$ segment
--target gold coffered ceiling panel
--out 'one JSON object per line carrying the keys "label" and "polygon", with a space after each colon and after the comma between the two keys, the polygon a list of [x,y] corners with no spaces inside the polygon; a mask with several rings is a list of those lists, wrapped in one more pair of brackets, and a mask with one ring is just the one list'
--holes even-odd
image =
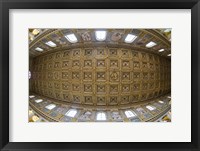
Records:
{"label": "gold coffered ceiling panel", "polygon": [[[84,47],[79,45],[79,47],[72,47],[67,49],[63,48],[59,50],[52,51],[39,55],[33,59],[32,67],[31,90],[32,91],[44,96],[58,100],[62,102],[80,106],[105,107],[105,106],[110,107],[130,106],[128,105],[151,99],[169,93],[171,90],[171,60],[155,53],[149,53],[140,49],[135,49],[118,45],[116,47],[103,44],[102,45],[94,46],[89,45],[88,48],[86,43]],[[89,41],[87,32],[82,32],[86,34],[82,38]],[[114,35],[113,41],[122,38],[118,35]],[[145,40],[145,35],[140,35],[144,38],[143,43]],[[122,34],[127,31],[121,31]]]}

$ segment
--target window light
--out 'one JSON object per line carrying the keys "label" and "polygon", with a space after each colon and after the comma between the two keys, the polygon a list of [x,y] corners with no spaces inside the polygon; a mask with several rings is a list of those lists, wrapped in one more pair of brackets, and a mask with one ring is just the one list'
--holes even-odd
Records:
{"label": "window light", "polygon": [[161,101],[157,101],[162,104],[164,103],[164,102],[160,100]]}
{"label": "window light", "polygon": [[165,49],[161,49],[157,51],[162,52],[165,51],[163,50]]}
{"label": "window light", "polygon": [[38,29],[34,29],[32,32],[33,35],[35,35],[39,34],[40,31]]}
{"label": "window light", "polygon": [[171,54],[166,55],[169,56],[171,56]]}
{"label": "window light", "polygon": [[96,121],[97,120],[106,120],[106,114],[104,112],[101,112],[97,113]]}
{"label": "window light", "polygon": [[29,76],[28,74],[30,80],[31,76],[31,72],[29,70]]}
{"label": "window light", "polygon": [[30,96],[28,97],[30,98],[34,98],[36,96],[32,95]]}
{"label": "window light", "polygon": [[158,45],[154,42],[152,41],[147,44],[146,45],[147,48],[150,48],[156,45]]}
{"label": "window light", "polygon": [[39,120],[39,117],[35,115],[33,117],[32,115],[32,120],[35,122]]}
{"label": "window light", "polygon": [[42,99],[38,99],[34,101],[37,103],[39,103],[43,101]]}
{"label": "window light", "polygon": [[125,111],[125,116],[126,114],[127,118],[135,117],[137,115],[130,110],[126,110],[128,111]]}
{"label": "window light", "polygon": [[125,42],[127,43],[131,43],[138,37],[132,34],[128,34],[125,39]]}
{"label": "window light", "polygon": [[64,115],[71,117],[75,117],[76,113],[77,115],[77,110],[73,109],[71,109]]}
{"label": "window light", "polygon": [[69,34],[64,37],[70,42],[73,43],[79,42],[78,41],[75,35],[73,34]]}
{"label": "window light", "polygon": [[38,47],[34,49],[37,51],[42,52],[44,50],[42,48]]}
{"label": "window light", "polygon": [[45,107],[46,109],[51,110],[57,106],[54,104],[50,104]]}
{"label": "window light", "polygon": [[86,110],[85,115],[91,115],[92,113],[88,111],[87,112]]}
{"label": "window light", "polygon": [[100,41],[104,41],[106,39],[106,35],[107,35],[106,31],[97,31],[95,32],[96,40]]}
{"label": "window light", "polygon": [[145,107],[151,111],[155,110],[156,108],[156,107],[148,105],[148,106]]}
{"label": "window light", "polygon": [[54,42],[50,41],[46,42],[45,44],[51,47],[56,47],[57,46]]}

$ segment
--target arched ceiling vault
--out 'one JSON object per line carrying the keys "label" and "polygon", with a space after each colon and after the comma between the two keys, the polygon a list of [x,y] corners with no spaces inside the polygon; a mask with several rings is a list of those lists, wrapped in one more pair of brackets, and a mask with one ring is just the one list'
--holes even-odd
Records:
{"label": "arched ceiling vault", "polygon": [[[167,55],[171,54],[171,31],[168,31],[168,29],[35,29],[39,31],[34,33],[34,29],[29,29],[29,47],[30,57],[35,57],[40,55],[62,50],[74,48],[82,48],[94,46],[98,46],[103,45],[101,46],[116,47],[121,47],[135,49],[142,51],[159,55],[167,58],[171,58]],[[106,31],[106,39],[103,41],[98,41],[95,36],[95,32],[99,30],[102,31]],[[71,43],[65,36],[70,34],[74,34],[77,39],[77,43]],[[125,40],[128,34],[135,35],[137,37],[134,41],[130,43],[126,43]],[[56,47],[50,47],[44,43],[51,41],[56,44]],[[151,41],[156,43],[156,45],[149,48],[145,46]],[[36,48],[41,48],[43,51],[36,51]],[[160,52],[158,51],[163,49],[164,51]]]}
{"label": "arched ceiling vault", "polygon": [[[30,69],[32,73],[32,77],[30,80],[30,91],[40,95],[45,96],[63,104],[68,104],[80,107],[97,108],[101,109],[110,108],[125,108],[155,99],[171,92],[171,34],[171,30],[167,29],[36,29],[38,30],[29,29],[29,53],[32,59]],[[106,33],[106,37],[102,35]]]}

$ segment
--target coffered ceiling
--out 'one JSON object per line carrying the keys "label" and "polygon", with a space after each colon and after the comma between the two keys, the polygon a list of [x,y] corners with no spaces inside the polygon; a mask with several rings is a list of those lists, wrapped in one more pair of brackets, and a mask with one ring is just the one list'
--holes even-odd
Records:
{"label": "coffered ceiling", "polygon": [[30,91],[35,93],[55,100],[61,103],[66,104],[84,107],[103,108],[107,107],[112,108],[118,108],[127,107],[145,101],[151,100],[167,94],[171,92],[171,29],[29,29],[29,46],[30,62],[30,70],[32,74],[30,81]]}

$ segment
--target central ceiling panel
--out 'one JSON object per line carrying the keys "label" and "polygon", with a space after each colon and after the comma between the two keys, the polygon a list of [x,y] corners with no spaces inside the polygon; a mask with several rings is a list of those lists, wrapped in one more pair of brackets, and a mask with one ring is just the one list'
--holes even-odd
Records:
{"label": "central ceiling panel", "polygon": [[[39,56],[33,59],[31,90],[32,91],[47,97],[52,98],[63,103],[81,106],[104,107],[114,107],[118,108],[121,106],[129,106],[132,104],[142,101],[152,99],[170,92],[171,88],[171,81],[170,77],[171,73],[171,61],[168,59],[158,55],[137,50],[121,47],[111,47],[103,45],[102,46],[88,47],[81,47],[63,50],[60,50]],[[99,40],[104,38],[104,33],[95,33],[99,36]],[[72,42],[77,40],[72,34],[68,37]],[[133,37],[129,37],[126,41],[131,41]],[[116,39],[115,35],[112,39]]]}

